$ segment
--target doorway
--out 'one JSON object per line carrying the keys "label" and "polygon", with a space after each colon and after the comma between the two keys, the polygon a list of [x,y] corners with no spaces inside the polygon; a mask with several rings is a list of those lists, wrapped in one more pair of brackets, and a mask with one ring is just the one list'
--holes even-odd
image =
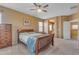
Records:
{"label": "doorway", "polygon": [[78,36],[78,22],[71,22],[71,39],[73,40],[77,40]]}
{"label": "doorway", "polygon": [[52,34],[54,31],[54,23],[53,22],[49,22],[49,34]]}

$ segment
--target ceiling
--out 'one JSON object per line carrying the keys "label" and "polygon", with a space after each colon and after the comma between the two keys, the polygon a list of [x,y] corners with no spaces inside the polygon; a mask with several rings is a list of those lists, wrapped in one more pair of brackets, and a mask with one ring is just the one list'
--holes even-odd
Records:
{"label": "ceiling", "polygon": [[76,3],[45,3],[49,5],[49,7],[47,9],[48,12],[44,13],[46,12],[42,12],[38,13],[37,11],[33,11],[29,10],[36,7],[31,3],[0,3],[1,6],[7,7],[18,11],[21,12],[35,16],[43,19],[47,19],[53,17],[63,15],[70,15],[76,12],[77,12],[77,8],[72,9],[70,8],[76,5],[79,5]]}

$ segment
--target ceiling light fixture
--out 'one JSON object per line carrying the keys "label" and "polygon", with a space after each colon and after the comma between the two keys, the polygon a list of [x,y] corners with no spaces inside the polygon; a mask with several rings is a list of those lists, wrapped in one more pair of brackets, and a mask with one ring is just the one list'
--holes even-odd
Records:
{"label": "ceiling light fixture", "polygon": [[41,9],[37,9],[37,13],[38,11],[39,13],[43,11]]}

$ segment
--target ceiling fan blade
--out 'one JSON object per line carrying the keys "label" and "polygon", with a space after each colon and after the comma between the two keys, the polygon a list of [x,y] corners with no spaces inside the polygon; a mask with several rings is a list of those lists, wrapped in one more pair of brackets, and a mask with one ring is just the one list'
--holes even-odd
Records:
{"label": "ceiling fan blade", "polygon": [[32,3],[36,6],[38,6],[37,3]]}
{"label": "ceiling fan blade", "polygon": [[44,8],[48,7],[48,3],[47,5],[43,6],[43,8]]}
{"label": "ceiling fan blade", "polygon": [[47,10],[43,10],[41,11],[47,12]]}
{"label": "ceiling fan blade", "polygon": [[40,8],[42,5],[41,4],[33,3],[35,6]]}
{"label": "ceiling fan blade", "polygon": [[79,7],[77,5],[72,7],[70,8],[72,9]]}
{"label": "ceiling fan blade", "polygon": [[29,9],[32,10],[37,10],[35,9]]}

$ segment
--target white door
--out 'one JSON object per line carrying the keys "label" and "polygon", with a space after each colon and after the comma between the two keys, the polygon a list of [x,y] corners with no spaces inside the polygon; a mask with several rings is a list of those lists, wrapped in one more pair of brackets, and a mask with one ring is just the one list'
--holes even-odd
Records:
{"label": "white door", "polygon": [[70,22],[66,21],[64,21],[63,24],[63,38],[66,39],[71,39],[70,29],[71,27],[70,26]]}

